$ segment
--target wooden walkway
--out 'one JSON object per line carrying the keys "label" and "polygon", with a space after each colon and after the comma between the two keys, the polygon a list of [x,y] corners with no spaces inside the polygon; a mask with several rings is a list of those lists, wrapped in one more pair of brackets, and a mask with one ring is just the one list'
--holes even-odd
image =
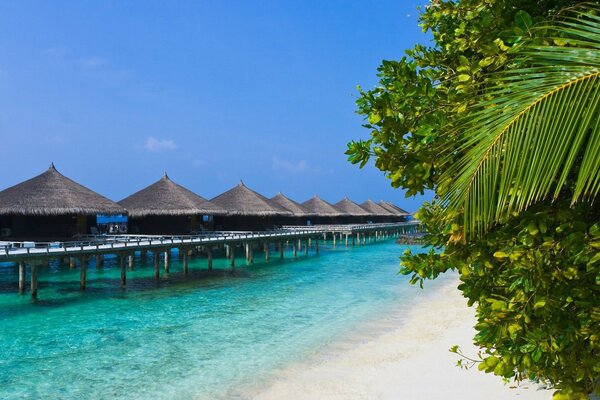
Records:
{"label": "wooden walkway", "polygon": [[256,248],[263,251],[267,262],[270,257],[271,245],[276,246],[280,258],[284,258],[284,245],[291,243],[293,256],[304,247],[305,255],[312,246],[317,255],[319,251],[319,240],[331,239],[334,246],[345,238],[345,245],[365,244],[369,242],[418,231],[420,226],[417,220],[412,222],[356,225],[325,225],[306,227],[285,227],[274,231],[254,232],[207,232],[195,235],[173,236],[133,235],[114,235],[82,236],[73,241],[63,242],[0,242],[0,262],[17,263],[19,267],[19,292],[24,294],[26,283],[26,266],[30,267],[30,286],[32,298],[37,298],[38,286],[38,267],[48,265],[51,259],[64,259],[72,268],[78,263],[80,267],[80,288],[85,291],[88,260],[95,258],[96,266],[102,266],[104,255],[114,254],[120,257],[121,275],[121,285],[126,286],[126,266],[132,267],[135,253],[139,252],[144,256],[148,251],[154,255],[154,276],[157,281],[160,277],[159,261],[164,252],[164,271],[169,272],[171,250],[177,248],[183,257],[183,273],[187,276],[189,257],[199,250],[206,254],[208,270],[212,270],[213,249],[223,249],[232,269],[235,267],[235,251],[241,246],[244,250],[247,263],[252,264],[254,258],[253,253]]}

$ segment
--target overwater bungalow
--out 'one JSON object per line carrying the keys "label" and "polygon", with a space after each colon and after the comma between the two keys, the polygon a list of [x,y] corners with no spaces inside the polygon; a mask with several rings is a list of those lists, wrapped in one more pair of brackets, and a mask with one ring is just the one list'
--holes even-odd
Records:
{"label": "overwater bungalow", "polygon": [[270,199],[271,202],[276,204],[292,213],[292,216],[284,216],[280,217],[281,225],[306,225],[307,221],[311,215],[308,209],[291,199],[287,197],[281,193],[279,193]]}
{"label": "overwater bungalow", "polygon": [[52,164],[47,171],[35,177],[4,190],[0,192],[0,240],[67,240],[78,234],[91,234],[96,228],[96,219],[98,214],[109,215],[118,215],[126,212],[123,207],[103,196],[60,174]]}
{"label": "overwater bungalow", "polygon": [[406,221],[410,215],[411,214],[406,211],[392,203],[382,200],[377,204],[379,205],[388,211],[394,214],[396,216],[393,218],[394,222],[401,222]]}
{"label": "overwater bungalow", "polygon": [[165,172],[163,177],[156,182],[118,202],[123,207],[128,211],[129,219],[129,232],[143,234],[183,235],[206,230],[213,230],[213,224],[214,216],[226,215],[227,211],[171,180]]}
{"label": "overwater bungalow", "polygon": [[342,214],[337,218],[338,223],[344,224],[355,223],[362,223],[367,222],[370,213],[361,207],[356,203],[348,198],[349,197],[345,197],[337,203],[332,206]]}
{"label": "overwater bungalow", "polygon": [[311,216],[309,221],[313,224],[332,224],[336,223],[336,218],[340,217],[343,214],[335,208],[329,203],[323,200],[316,195],[310,199],[300,204],[308,210]]}
{"label": "overwater bungalow", "polygon": [[215,228],[218,230],[234,230],[247,231],[268,230],[276,228],[280,226],[279,221],[281,217],[291,217],[293,214],[288,210],[280,206],[264,196],[247,187],[241,180],[240,183],[233,188],[221,194],[210,200],[214,204],[226,210],[228,214],[225,216],[215,218]]}
{"label": "overwater bungalow", "polygon": [[368,218],[370,222],[391,222],[395,216],[395,214],[387,210],[370,199],[359,205],[370,214]]}

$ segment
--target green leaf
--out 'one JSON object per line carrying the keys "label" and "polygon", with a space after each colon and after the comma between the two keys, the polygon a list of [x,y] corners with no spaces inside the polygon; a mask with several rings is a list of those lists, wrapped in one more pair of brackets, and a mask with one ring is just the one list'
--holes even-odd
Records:
{"label": "green leaf", "polygon": [[539,301],[538,301],[534,304],[533,309],[536,310],[542,308],[546,305],[546,301],[545,300],[541,300]]}
{"label": "green leaf", "polygon": [[508,257],[508,254],[502,251],[496,251],[493,255],[494,257],[499,259],[503,259]]}
{"label": "green leaf", "polygon": [[465,82],[470,80],[471,78],[471,76],[467,74],[459,74],[458,76],[458,80],[461,82]]}

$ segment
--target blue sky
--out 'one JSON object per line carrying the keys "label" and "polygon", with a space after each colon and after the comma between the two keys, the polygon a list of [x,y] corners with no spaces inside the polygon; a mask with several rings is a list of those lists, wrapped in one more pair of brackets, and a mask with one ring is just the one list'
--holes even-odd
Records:
{"label": "blue sky", "polygon": [[248,186],[270,197],[280,191],[301,202],[316,194],[334,203],[346,195],[357,201],[388,199],[414,212],[423,199],[405,199],[403,191],[392,188],[381,172],[370,165],[361,170],[347,162],[344,153],[347,141],[368,137],[368,131],[361,127],[362,118],[355,113],[356,84],[369,88],[377,83],[376,70],[382,59],[400,59],[405,48],[429,41],[417,25],[417,1],[212,1],[0,1],[0,190],[41,173],[53,162],[61,173],[116,201],[158,180],[166,170],[173,180],[210,199],[243,180]]}

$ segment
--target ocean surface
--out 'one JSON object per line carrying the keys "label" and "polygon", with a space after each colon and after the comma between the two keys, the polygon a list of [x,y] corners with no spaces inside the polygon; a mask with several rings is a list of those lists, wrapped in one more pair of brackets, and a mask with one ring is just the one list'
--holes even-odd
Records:
{"label": "ocean surface", "polygon": [[391,241],[355,247],[321,245],[321,255],[301,253],[294,259],[289,249],[283,261],[274,251],[268,264],[261,253],[254,252],[255,265],[247,266],[242,258],[236,260],[236,272],[229,272],[226,260],[215,259],[213,273],[206,272],[206,258],[191,258],[189,277],[183,278],[177,252],[173,256],[169,276],[157,285],[153,279],[152,260],[136,258],[133,270],[128,271],[127,289],[120,289],[120,272],[116,258],[107,258],[103,268],[95,268],[92,261],[88,270],[88,289],[84,292],[79,292],[79,269],[54,263],[39,270],[39,300],[33,303],[27,295],[17,295],[17,267],[0,264],[0,399],[202,399],[227,398],[244,386],[257,387],[277,370],[307,357],[312,357],[354,330],[401,307],[414,307],[417,288],[409,285],[407,277],[398,275],[399,257],[406,248]]}

